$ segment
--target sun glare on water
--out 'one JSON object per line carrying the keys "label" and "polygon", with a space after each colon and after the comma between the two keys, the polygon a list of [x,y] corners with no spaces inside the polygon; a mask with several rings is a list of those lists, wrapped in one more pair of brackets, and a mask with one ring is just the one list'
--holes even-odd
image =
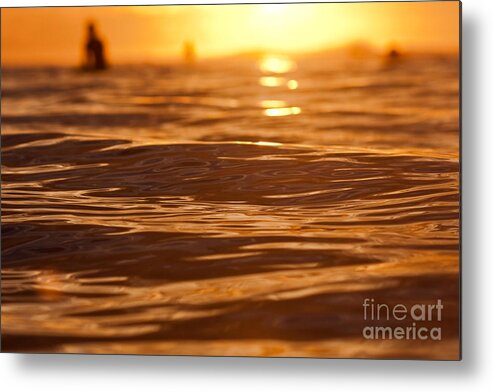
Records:
{"label": "sun glare on water", "polygon": [[262,58],[259,65],[260,69],[264,72],[269,73],[281,74],[293,71],[296,69],[296,63],[287,56],[273,55],[269,55]]}
{"label": "sun glare on water", "polygon": [[265,109],[264,114],[269,117],[277,117],[293,115],[297,115],[301,113],[301,109],[298,107],[284,107],[282,108],[271,108]]}

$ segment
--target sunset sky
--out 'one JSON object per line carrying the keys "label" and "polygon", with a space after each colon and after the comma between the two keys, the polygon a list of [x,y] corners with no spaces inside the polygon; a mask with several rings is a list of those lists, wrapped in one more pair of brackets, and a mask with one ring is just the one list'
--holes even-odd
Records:
{"label": "sunset sky", "polygon": [[407,50],[422,50],[457,51],[459,40],[459,3],[454,1],[440,2],[299,4],[166,6],[51,8],[2,9],[2,64],[52,64],[77,65],[81,58],[81,47],[85,34],[85,23],[90,19],[97,22],[101,35],[107,44],[109,57],[112,62],[164,61],[181,57],[183,41],[189,40],[195,43],[199,57],[203,58],[233,54],[253,50],[270,50],[282,52],[303,52],[320,50],[363,40],[381,49],[393,43]]}

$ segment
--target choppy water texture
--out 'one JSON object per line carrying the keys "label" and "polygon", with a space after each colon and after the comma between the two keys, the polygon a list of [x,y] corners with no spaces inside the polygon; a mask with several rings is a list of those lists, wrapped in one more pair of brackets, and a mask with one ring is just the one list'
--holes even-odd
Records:
{"label": "choppy water texture", "polygon": [[[269,57],[261,62],[243,58],[205,62],[194,68],[146,66],[115,67],[106,73],[91,74],[58,68],[4,69],[2,81],[2,345],[6,351],[395,358],[457,358],[458,350],[459,195],[458,60],[452,56],[413,56],[389,63],[379,58],[337,60],[321,55],[297,59]],[[442,327],[442,341],[398,340],[364,340],[361,330],[372,323],[362,317],[365,297],[385,304],[429,304],[441,299],[445,306],[442,321],[424,325]],[[382,322],[378,325],[411,325],[407,322]]]}

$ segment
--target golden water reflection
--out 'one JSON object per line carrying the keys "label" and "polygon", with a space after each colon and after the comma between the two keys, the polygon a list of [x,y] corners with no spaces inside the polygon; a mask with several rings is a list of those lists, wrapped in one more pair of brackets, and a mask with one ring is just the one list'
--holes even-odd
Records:
{"label": "golden water reflection", "polygon": [[286,85],[289,90],[293,90],[297,89],[299,85],[298,81],[293,79],[287,80],[286,79],[282,77],[270,76],[263,76],[259,78],[259,83],[261,86],[268,87],[280,87]]}
{"label": "golden water reflection", "polygon": [[259,65],[260,68],[263,72],[281,74],[293,71],[296,69],[296,64],[293,60],[286,56],[278,55],[269,55],[262,58]]}
{"label": "golden water reflection", "polygon": [[[275,73],[280,74],[290,72],[296,70],[296,64],[293,60],[286,56],[272,55],[268,55],[261,59],[259,66],[261,71],[269,73]],[[277,99],[266,99],[261,101],[260,106],[265,109],[263,114],[269,117],[275,117],[297,115],[301,113],[301,108],[297,106],[290,106],[286,101]],[[286,78],[274,76],[262,76],[259,81],[262,86],[271,87],[279,87],[285,85],[290,90],[294,90],[298,88],[298,81],[293,79],[286,80]]]}
{"label": "golden water reflection", "polygon": [[282,108],[287,106],[287,104],[285,101],[281,100],[264,100],[262,101],[261,102],[261,107],[264,108]]}
{"label": "golden water reflection", "polygon": [[260,104],[261,107],[265,109],[264,112],[265,115],[271,117],[285,116],[292,115],[296,115],[301,113],[301,108],[294,106],[288,106],[287,102],[282,100],[263,100]]}
{"label": "golden water reflection", "polygon": [[293,115],[297,115],[301,113],[301,108],[297,107],[284,107],[280,108],[269,108],[264,110],[264,114],[267,116],[272,117],[286,116]]}
{"label": "golden water reflection", "polygon": [[287,84],[288,89],[293,90],[297,89],[299,84],[298,83],[296,80],[289,80]]}
{"label": "golden water reflection", "polygon": [[[375,71],[372,62],[354,70],[335,63],[333,72],[318,58],[301,60],[295,73],[264,73],[257,62],[236,65],[237,58],[222,65],[187,70],[142,66],[142,72],[123,67],[95,76],[54,69],[8,70],[1,81],[8,92],[2,104],[2,345],[8,351],[133,353],[408,358],[456,358],[459,344],[458,309],[459,230],[458,91],[456,60],[433,56],[413,59]],[[446,311],[442,325],[445,339],[440,342],[369,341],[363,339],[362,299],[376,296],[408,305],[442,298]]]}
{"label": "golden water reflection", "polygon": [[277,87],[282,86],[285,82],[285,78],[272,76],[262,76],[259,81],[260,85],[267,87]]}

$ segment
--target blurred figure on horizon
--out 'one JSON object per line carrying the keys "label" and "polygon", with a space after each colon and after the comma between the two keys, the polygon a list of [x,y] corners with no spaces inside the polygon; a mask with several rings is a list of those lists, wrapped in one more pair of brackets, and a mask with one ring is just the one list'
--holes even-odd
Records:
{"label": "blurred figure on horizon", "polygon": [[398,67],[402,62],[404,54],[397,44],[392,43],[388,45],[386,50],[381,53],[383,69],[392,69]]}
{"label": "blurred figure on horizon", "polygon": [[385,54],[387,61],[394,62],[402,57],[402,53],[397,44],[395,43],[391,43],[387,45],[387,50]]}
{"label": "blurred figure on horizon", "polygon": [[400,57],[401,55],[399,51],[395,48],[391,48],[387,53],[387,58],[390,60],[394,60]]}
{"label": "blurred figure on horizon", "polygon": [[183,47],[183,52],[184,60],[187,65],[192,66],[195,64],[196,60],[196,55],[195,46],[193,42],[189,41],[185,41]]}
{"label": "blurred figure on horizon", "polygon": [[107,68],[107,64],[105,56],[104,44],[97,34],[96,29],[94,22],[88,22],[87,27],[87,38],[86,42],[85,47],[86,56],[85,69],[93,71],[103,70]]}

